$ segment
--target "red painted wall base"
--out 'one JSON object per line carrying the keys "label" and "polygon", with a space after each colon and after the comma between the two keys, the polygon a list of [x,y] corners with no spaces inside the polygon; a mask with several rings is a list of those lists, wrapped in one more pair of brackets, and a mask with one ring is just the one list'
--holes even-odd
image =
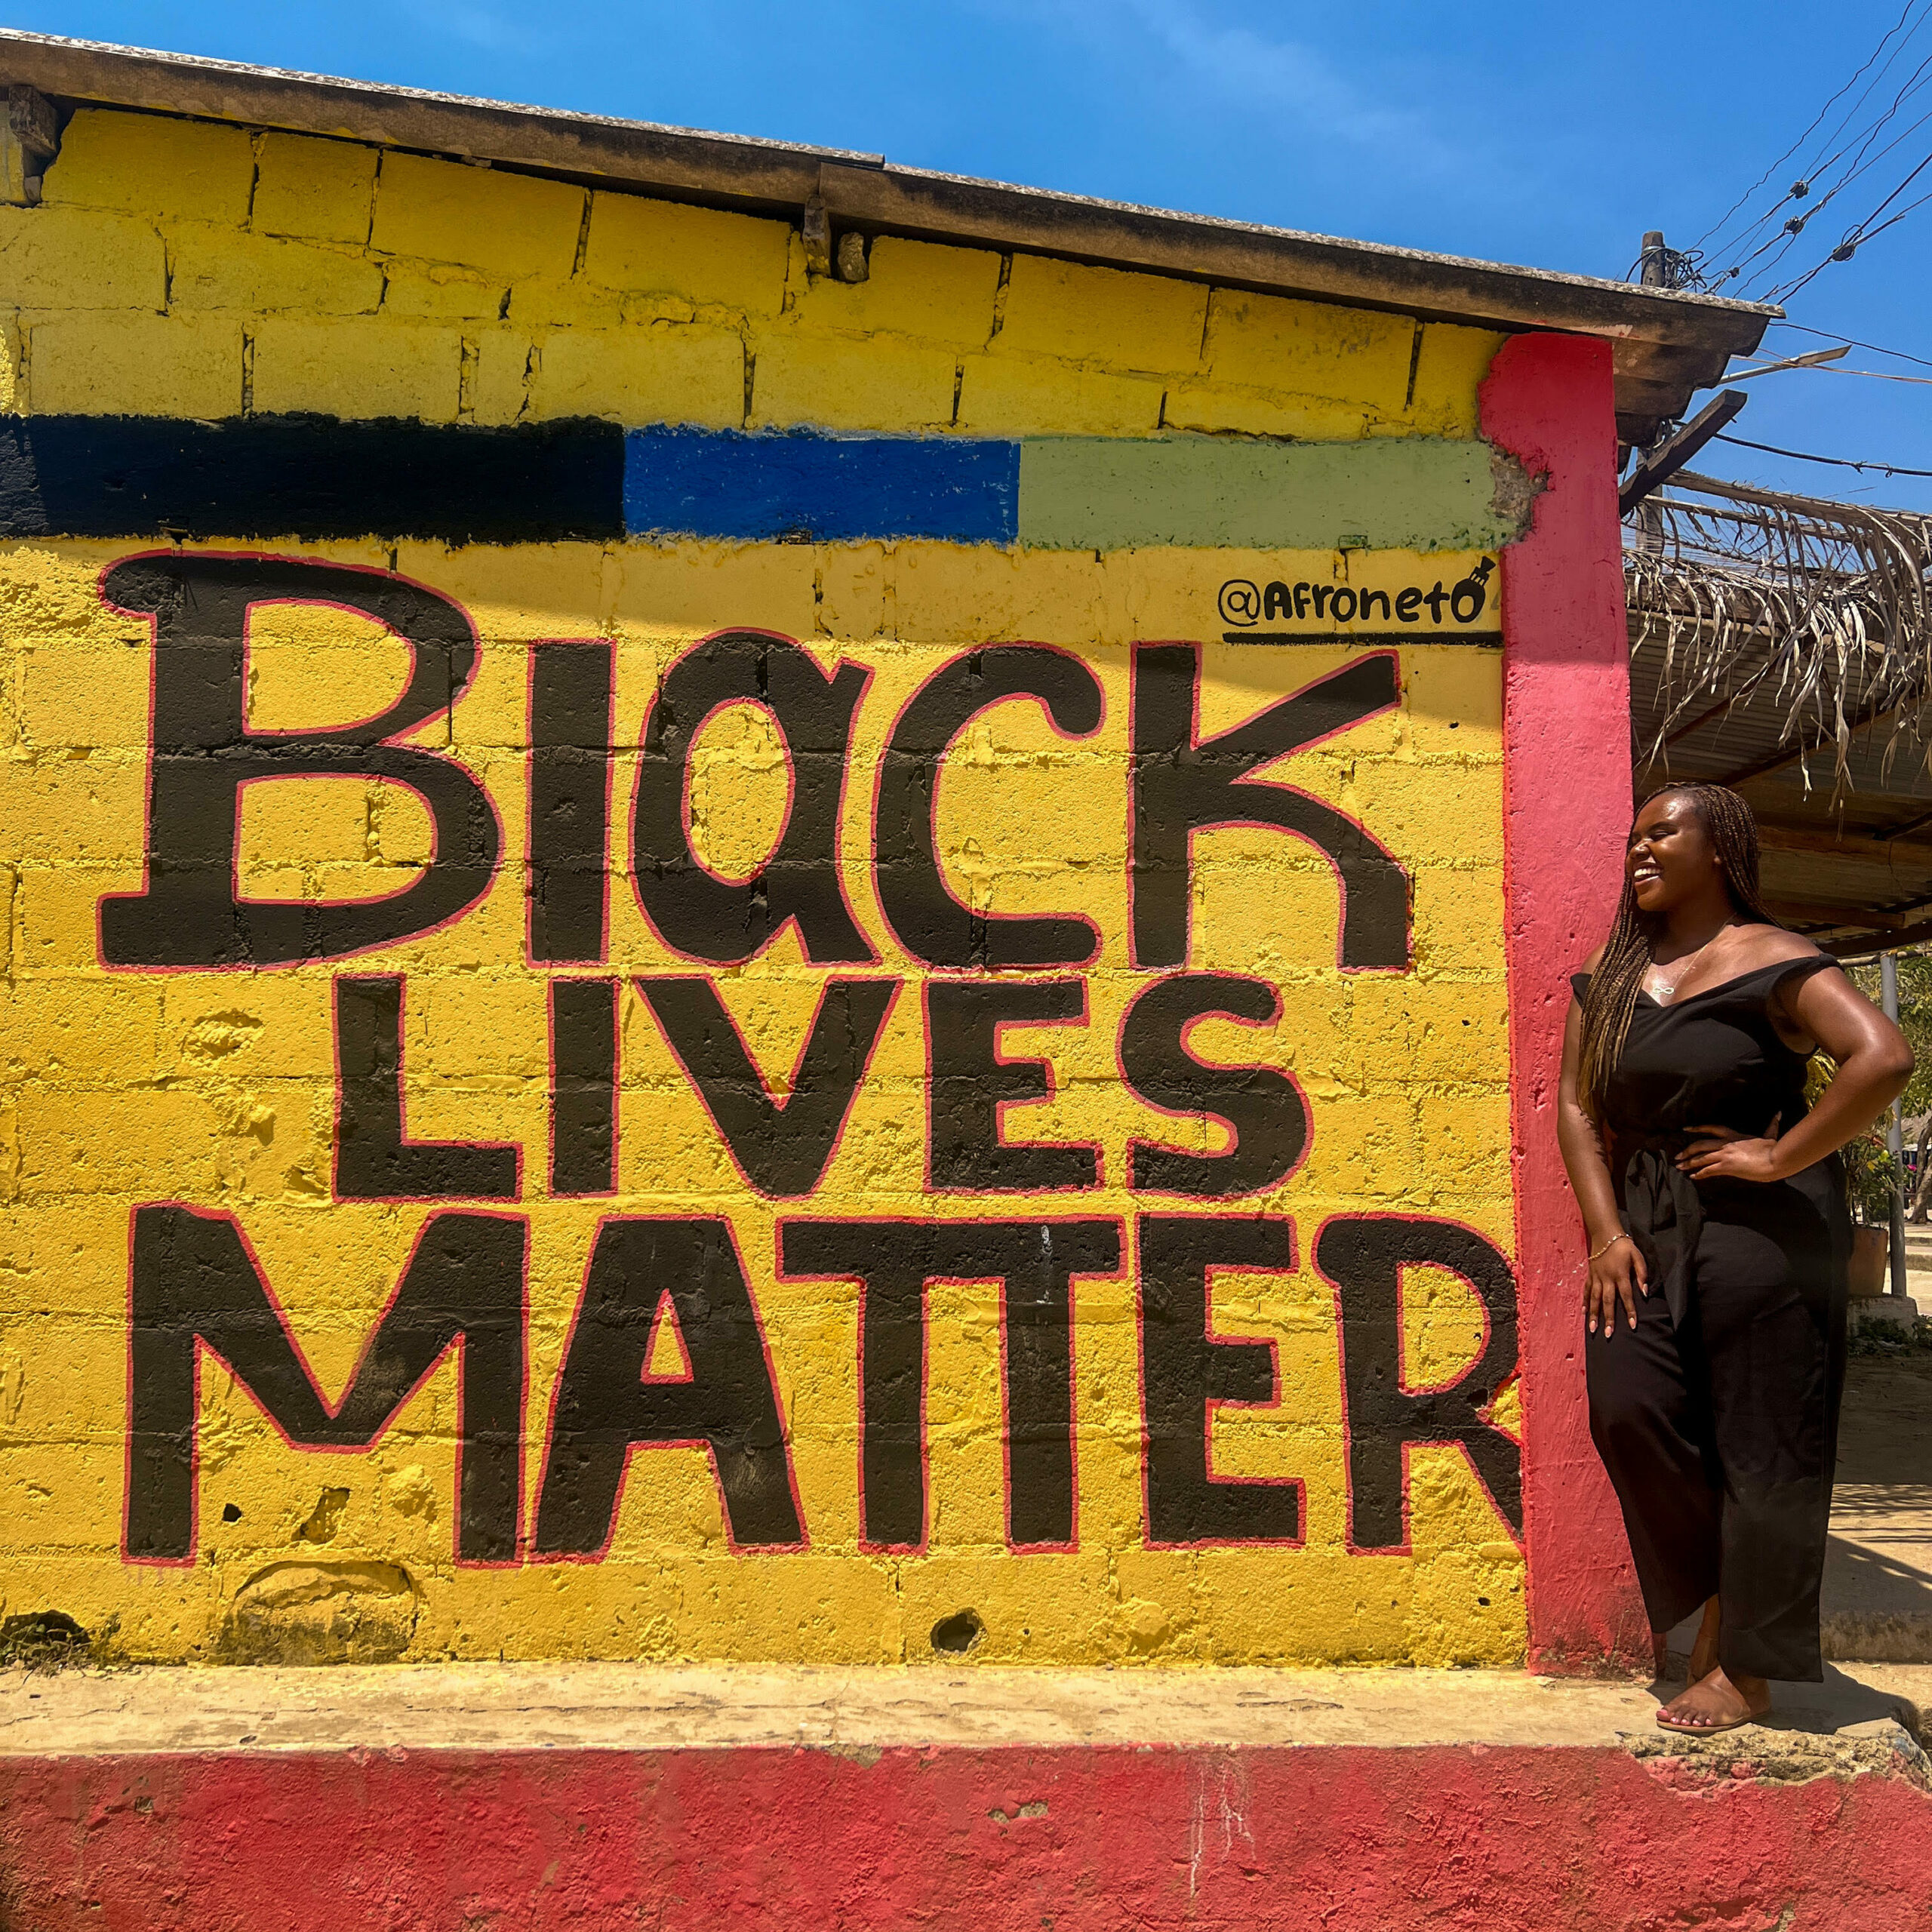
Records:
{"label": "red painted wall base", "polygon": [[1611,1749],[1435,1747],[1275,1749],[1065,1748],[334,1752],[0,1759],[0,1926],[20,1932],[542,1932],[643,1927],[675,1932],[771,1924],[792,1932],[921,1926],[996,1932],[1097,1932],[1182,1926],[1369,1932],[1460,1927],[1490,1932],[1634,1932],[1720,1925],[1741,1932],[1923,1932],[1932,1903],[1932,1799],[1903,1780],[1875,1775],[1782,1784],[1700,1778]]}

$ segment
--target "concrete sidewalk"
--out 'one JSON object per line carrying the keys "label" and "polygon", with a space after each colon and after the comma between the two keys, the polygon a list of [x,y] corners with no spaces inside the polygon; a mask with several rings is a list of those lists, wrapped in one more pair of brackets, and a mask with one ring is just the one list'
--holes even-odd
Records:
{"label": "concrete sidewalk", "polygon": [[[1484,1670],[1086,1669],[493,1665],[452,1663],[416,1666],[137,1668],[0,1673],[0,1756],[81,1757],[177,1752],[490,1750],[661,1751],[801,1746],[811,1749],[1133,1746],[1253,1748],[1485,1746],[1607,1748],[1651,1735],[1658,1697],[1674,1688]],[[1932,1666],[1880,1664],[1832,1668],[1826,1684],[1777,1685],[1771,1720],[1726,1737],[1727,1759],[1748,1754],[1760,1734],[1857,1737],[1876,1723],[1921,1731],[1932,1716]]]}

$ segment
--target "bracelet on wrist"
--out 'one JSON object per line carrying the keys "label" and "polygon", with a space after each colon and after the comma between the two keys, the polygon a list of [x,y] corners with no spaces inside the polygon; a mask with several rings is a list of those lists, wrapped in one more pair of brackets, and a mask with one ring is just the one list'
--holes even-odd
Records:
{"label": "bracelet on wrist", "polygon": [[1588,1255],[1587,1260],[1592,1263],[1600,1258],[1620,1242],[1630,1241],[1633,1238],[1626,1232],[1620,1232]]}

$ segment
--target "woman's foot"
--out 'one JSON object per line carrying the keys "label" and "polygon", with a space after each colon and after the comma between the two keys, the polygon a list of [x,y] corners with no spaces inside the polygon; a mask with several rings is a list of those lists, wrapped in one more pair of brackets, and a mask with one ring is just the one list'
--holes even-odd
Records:
{"label": "woman's foot", "polygon": [[1724,1730],[1761,1719],[1771,1709],[1767,1681],[1742,1674],[1734,1678],[1719,1666],[1700,1679],[1694,1678],[1686,1690],[1660,1709],[1656,1718],[1660,1727],[1693,1734]]}

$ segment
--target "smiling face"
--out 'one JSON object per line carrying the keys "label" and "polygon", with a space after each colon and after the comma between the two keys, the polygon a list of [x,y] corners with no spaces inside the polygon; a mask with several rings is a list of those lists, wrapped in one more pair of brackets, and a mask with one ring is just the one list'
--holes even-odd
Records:
{"label": "smiling face", "polygon": [[1721,861],[1706,826],[1692,800],[1683,793],[1666,792],[1647,802],[1638,813],[1630,835],[1625,863],[1639,912],[1647,916],[1664,914],[1716,888],[1724,891]]}

